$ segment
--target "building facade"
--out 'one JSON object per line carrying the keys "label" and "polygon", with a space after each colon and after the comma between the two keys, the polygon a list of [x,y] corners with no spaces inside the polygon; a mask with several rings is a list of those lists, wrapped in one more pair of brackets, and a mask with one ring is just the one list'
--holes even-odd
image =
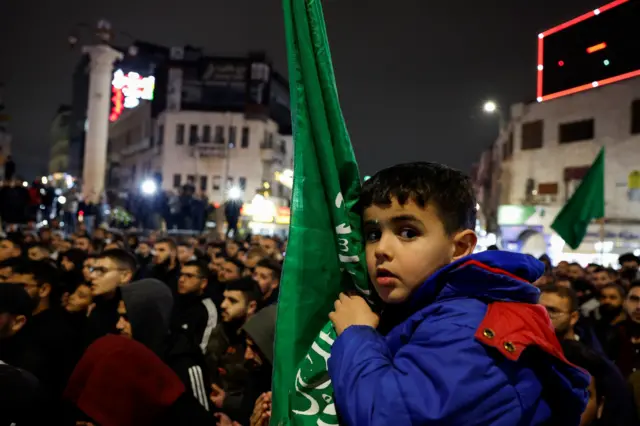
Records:
{"label": "building facade", "polygon": [[250,202],[259,191],[270,190],[270,195],[278,200],[279,205],[286,205],[290,195],[289,189],[274,177],[292,168],[292,136],[280,134],[276,123],[272,120],[253,120],[240,113],[196,111],[178,111],[161,113],[157,120],[152,119],[148,104],[122,114],[117,122],[111,124],[109,136],[109,186],[114,189],[137,191],[146,179],[152,178],[159,182],[163,191],[178,193],[181,187],[190,181],[195,185],[197,194],[205,196],[213,203],[219,203],[228,198],[230,189],[246,203]]}
{"label": "building facade", "polygon": [[66,105],[61,105],[56,112],[51,125],[51,142],[49,166],[48,165],[49,174],[60,173],[67,173],[69,169],[70,147],[70,134],[71,112],[71,107]]}
{"label": "building facade", "polygon": [[[640,249],[640,78],[629,80],[541,103],[517,104],[511,107],[511,120],[482,162],[485,173],[476,173],[476,187],[493,189],[479,193],[480,204],[487,204],[488,211],[497,211],[497,221],[504,248],[524,251],[536,255],[547,252],[556,259],[576,260],[585,263],[592,261],[611,263],[622,253]],[[604,230],[596,223],[591,225],[587,236],[578,250],[572,250],[549,228],[554,218],[576,189],[602,147],[606,150],[605,158],[606,170],[605,186],[606,214]],[[495,161],[487,168],[489,157]]]}

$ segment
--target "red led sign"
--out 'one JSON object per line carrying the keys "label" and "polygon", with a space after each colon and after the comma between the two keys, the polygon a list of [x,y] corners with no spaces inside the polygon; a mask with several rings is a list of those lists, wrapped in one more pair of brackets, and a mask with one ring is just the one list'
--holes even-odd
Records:
{"label": "red led sign", "polygon": [[[537,76],[537,101],[542,102],[635,77],[640,75],[640,67],[636,62],[637,53],[628,47],[629,40],[634,40],[638,26],[634,23],[640,12],[639,2],[628,0],[616,0],[543,32],[538,35]],[[608,55],[614,54],[623,57],[624,63],[613,69],[607,57],[603,57],[600,52],[606,50]],[[610,33],[610,29],[613,24],[620,29],[618,38]],[[572,65],[564,67],[566,61]]]}

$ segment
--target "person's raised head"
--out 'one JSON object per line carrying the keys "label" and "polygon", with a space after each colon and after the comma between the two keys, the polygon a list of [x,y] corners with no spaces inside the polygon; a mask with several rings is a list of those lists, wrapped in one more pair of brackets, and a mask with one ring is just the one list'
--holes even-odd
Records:
{"label": "person's raised head", "polygon": [[117,287],[127,284],[131,281],[136,272],[137,266],[135,257],[127,251],[122,249],[112,249],[104,252],[96,259],[90,275],[92,287],[92,295],[97,296],[111,293],[115,291]]}
{"label": "person's raised head", "polygon": [[262,299],[262,293],[258,284],[250,277],[242,277],[242,278],[225,283],[224,298],[221,307],[221,317],[224,322],[238,321],[243,322],[257,311],[259,303]]}
{"label": "person's raised head", "polygon": [[382,170],[363,183],[360,200],[363,211],[366,256],[369,275],[381,299],[388,303],[401,303],[408,299],[412,293],[436,271],[454,261],[473,253],[477,240],[474,230],[476,222],[477,204],[470,178],[461,172],[440,164],[425,161],[398,165]]}

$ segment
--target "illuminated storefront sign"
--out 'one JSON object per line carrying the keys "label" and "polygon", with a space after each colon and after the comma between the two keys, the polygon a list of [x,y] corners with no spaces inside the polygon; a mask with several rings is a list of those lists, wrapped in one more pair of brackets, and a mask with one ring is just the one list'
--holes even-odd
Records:
{"label": "illuminated storefront sign", "polygon": [[114,74],[112,82],[112,107],[110,117],[110,121],[116,121],[125,108],[134,108],[138,106],[141,100],[153,100],[155,85],[155,77],[151,76],[144,77],[135,72],[128,72],[126,75],[123,70],[119,69]]}

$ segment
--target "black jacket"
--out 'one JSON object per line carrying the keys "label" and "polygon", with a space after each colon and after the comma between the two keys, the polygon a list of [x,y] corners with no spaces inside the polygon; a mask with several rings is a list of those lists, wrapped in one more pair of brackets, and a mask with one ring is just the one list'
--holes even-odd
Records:
{"label": "black jacket", "polygon": [[190,294],[188,295],[179,295],[176,299],[172,319],[171,329],[186,332],[200,348],[203,353],[206,349],[210,336],[218,321],[218,310],[211,298]]}

